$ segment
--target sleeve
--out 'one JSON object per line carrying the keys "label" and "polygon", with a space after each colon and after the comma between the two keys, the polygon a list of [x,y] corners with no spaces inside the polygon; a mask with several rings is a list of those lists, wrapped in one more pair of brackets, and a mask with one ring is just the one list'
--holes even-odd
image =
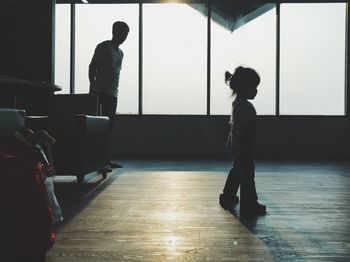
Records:
{"label": "sleeve", "polygon": [[94,54],[90,63],[89,68],[89,79],[91,85],[95,80],[96,75],[97,71],[98,60],[99,54],[99,44],[95,49]]}
{"label": "sleeve", "polygon": [[100,55],[100,45],[97,45],[94,51],[94,53],[90,63],[89,67],[97,67],[98,62]]}
{"label": "sleeve", "polygon": [[123,66],[123,62],[124,54],[122,50],[119,51],[121,51],[120,54],[120,70],[122,70]]}
{"label": "sleeve", "polygon": [[236,161],[240,164],[242,168],[249,168],[249,167],[253,161],[253,143],[255,135],[255,130],[256,114],[255,110],[253,106],[248,104],[244,104],[237,108],[236,112],[235,110],[234,121],[235,121],[232,130],[232,153]]}

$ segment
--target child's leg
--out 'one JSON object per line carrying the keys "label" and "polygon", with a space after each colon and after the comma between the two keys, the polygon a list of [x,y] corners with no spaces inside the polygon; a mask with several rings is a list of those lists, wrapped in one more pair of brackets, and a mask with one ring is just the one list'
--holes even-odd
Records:
{"label": "child's leg", "polygon": [[248,203],[253,203],[257,202],[258,198],[256,191],[255,180],[255,173],[251,168],[250,170],[246,170],[242,171],[241,182],[241,191],[240,189],[241,202]]}
{"label": "child's leg", "polygon": [[233,167],[232,167],[227,178],[223,191],[223,194],[228,197],[232,199],[237,196],[236,195],[240,184],[240,180],[239,171],[237,168]]}
{"label": "child's leg", "polygon": [[265,214],[266,210],[266,206],[259,203],[255,185],[255,179],[254,164],[253,164],[244,169],[241,173],[241,184],[240,197],[241,195],[240,211],[241,213],[260,214]]}
{"label": "child's leg", "polygon": [[223,194],[220,194],[220,204],[223,208],[227,209],[238,203],[239,200],[237,194],[238,189],[240,184],[240,180],[239,171],[236,167],[232,167],[227,178],[223,191]]}

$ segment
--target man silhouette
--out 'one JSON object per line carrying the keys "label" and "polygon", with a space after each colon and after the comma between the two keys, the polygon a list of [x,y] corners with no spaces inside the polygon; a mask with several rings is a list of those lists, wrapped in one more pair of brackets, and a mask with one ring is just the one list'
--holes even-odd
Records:
{"label": "man silhouette", "polygon": [[[120,71],[122,67],[123,56],[124,56],[123,52],[119,47],[127,38],[129,31],[129,26],[124,22],[118,21],[113,24],[112,31],[113,36],[111,40],[107,40],[97,45],[89,67],[90,93],[96,94],[98,97],[99,103],[102,108],[102,115],[109,117],[109,136],[111,136],[111,132],[113,127],[114,119],[117,106]],[[111,168],[123,167],[118,164],[110,161],[109,166],[105,167],[107,171],[111,171]]]}

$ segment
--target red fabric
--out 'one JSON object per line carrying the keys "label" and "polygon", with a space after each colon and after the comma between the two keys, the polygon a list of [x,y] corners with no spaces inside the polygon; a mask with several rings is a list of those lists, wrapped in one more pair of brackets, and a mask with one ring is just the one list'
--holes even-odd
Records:
{"label": "red fabric", "polygon": [[5,144],[0,141],[0,206],[1,210],[0,219],[0,249],[0,253],[9,257],[22,256],[39,256],[46,253],[53,245],[55,240],[55,236],[52,229],[52,216],[46,188],[44,183],[42,171],[43,165],[40,161],[38,156],[31,147],[20,141],[13,140],[12,148],[7,140]]}

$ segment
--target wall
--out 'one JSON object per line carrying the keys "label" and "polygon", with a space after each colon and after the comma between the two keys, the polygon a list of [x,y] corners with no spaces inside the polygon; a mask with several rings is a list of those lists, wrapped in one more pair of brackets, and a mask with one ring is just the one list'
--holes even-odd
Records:
{"label": "wall", "polygon": [[[141,116],[117,115],[115,128],[112,135],[111,144],[111,156],[116,157],[197,157],[220,158],[228,158],[225,148],[226,139],[228,130],[228,116],[161,116],[147,115]],[[345,117],[310,116],[259,116],[258,121],[258,130],[256,146],[256,158],[283,159],[291,158],[296,159],[321,159],[325,160],[346,159],[350,160],[350,119]]]}
{"label": "wall", "polygon": [[0,75],[5,75],[23,79],[50,83],[53,79],[53,16],[54,0],[2,0],[0,3],[0,30],[1,34],[0,49]]}

